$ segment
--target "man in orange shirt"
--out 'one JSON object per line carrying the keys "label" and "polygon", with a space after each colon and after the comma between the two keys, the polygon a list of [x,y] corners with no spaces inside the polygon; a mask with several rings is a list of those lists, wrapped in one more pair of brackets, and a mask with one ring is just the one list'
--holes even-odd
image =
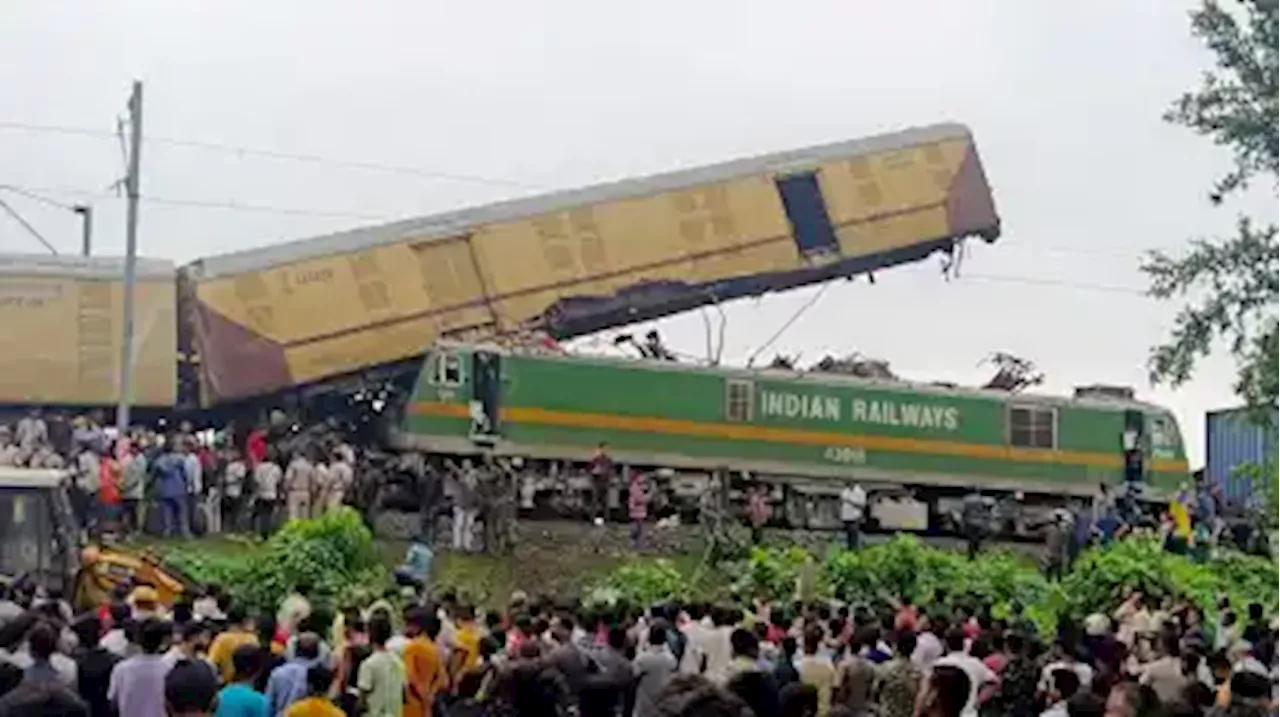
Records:
{"label": "man in orange shirt", "polygon": [[457,629],[455,633],[455,648],[451,655],[451,667],[450,672],[456,685],[465,672],[477,666],[479,662],[479,644],[482,636],[479,627],[476,622],[475,611],[471,605],[463,604],[457,610]]}
{"label": "man in orange shirt", "polygon": [[409,639],[403,650],[406,688],[405,692],[404,717],[431,717],[436,695],[447,689],[449,680],[435,640],[441,629],[440,619],[434,614],[424,609],[414,609],[406,616],[405,635]]}

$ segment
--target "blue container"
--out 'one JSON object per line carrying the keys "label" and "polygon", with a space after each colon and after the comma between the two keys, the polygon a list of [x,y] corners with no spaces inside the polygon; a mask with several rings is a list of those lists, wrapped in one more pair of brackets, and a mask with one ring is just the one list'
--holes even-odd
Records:
{"label": "blue container", "polygon": [[1273,416],[1271,426],[1265,427],[1252,422],[1245,409],[1240,408],[1208,412],[1206,416],[1206,478],[1219,486],[1228,503],[1239,506],[1247,503],[1253,492],[1253,481],[1249,476],[1237,474],[1237,467],[1248,464],[1261,464],[1274,458],[1277,444],[1277,417]]}

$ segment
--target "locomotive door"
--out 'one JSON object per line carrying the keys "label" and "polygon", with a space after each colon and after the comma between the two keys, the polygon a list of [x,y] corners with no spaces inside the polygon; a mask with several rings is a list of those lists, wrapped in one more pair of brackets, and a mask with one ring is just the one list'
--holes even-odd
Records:
{"label": "locomotive door", "polygon": [[495,352],[479,350],[472,353],[471,439],[478,442],[493,443],[500,437],[500,426],[499,422],[501,387],[501,355]]}
{"label": "locomotive door", "polygon": [[1141,411],[1133,410],[1126,410],[1124,416],[1124,432],[1122,438],[1122,446],[1124,458],[1124,480],[1126,484],[1132,484],[1141,483],[1144,479],[1144,466],[1146,437],[1145,416]]}

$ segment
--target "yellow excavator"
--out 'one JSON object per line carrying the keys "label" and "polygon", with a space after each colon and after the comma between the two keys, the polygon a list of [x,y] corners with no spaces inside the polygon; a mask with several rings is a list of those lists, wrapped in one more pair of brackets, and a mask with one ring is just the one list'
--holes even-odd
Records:
{"label": "yellow excavator", "polygon": [[192,593],[194,583],[163,563],[152,550],[137,551],[103,542],[85,543],[70,504],[70,472],[63,470],[0,467],[0,582],[38,585],[62,591],[77,610],[88,609],[106,602],[114,588],[121,585],[149,585],[156,590],[162,603],[169,606],[182,595]]}
{"label": "yellow excavator", "polygon": [[80,566],[73,577],[72,602],[77,609],[86,609],[109,602],[113,589],[121,585],[148,585],[154,588],[162,605],[171,606],[182,595],[192,595],[196,585],[172,569],[164,566],[154,551],[146,550],[136,552],[117,546],[96,544],[84,547],[80,552]]}

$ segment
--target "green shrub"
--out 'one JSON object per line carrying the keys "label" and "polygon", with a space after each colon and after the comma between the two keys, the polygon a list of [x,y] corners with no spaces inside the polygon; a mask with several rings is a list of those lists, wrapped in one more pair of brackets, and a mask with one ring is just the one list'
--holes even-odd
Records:
{"label": "green shrub", "polygon": [[664,600],[688,597],[687,592],[688,581],[670,561],[663,559],[650,561],[625,563],[588,587],[586,603],[625,603],[635,606],[649,606]]}
{"label": "green shrub", "polygon": [[[699,580],[683,573],[668,559],[629,561],[588,586],[587,602],[621,602],[645,607],[666,599],[711,600],[732,595],[745,605],[757,599],[788,602],[796,598],[799,587],[802,599],[836,599],[855,604],[879,605],[898,597],[930,608],[949,610],[957,605],[988,606],[996,617],[1007,617],[1016,605],[1047,634],[1061,617],[1078,619],[1094,611],[1111,612],[1129,589],[1191,601],[1209,611],[1224,593],[1238,606],[1255,601],[1274,609],[1280,592],[1277,565],[1272,560],[1227,552],[1204,564],[1167,553],[1153,538],[1134,538],[1083,553],[1059,583],[1050,583],[1031,559],[1002,551],[983,552],[973,562],[957,551],[934,548],[909,535],[899,535],[886,542],[856,551],[833,549],[820,561],[799,546],[755,548],[743,559],[698,568]],[[290,522],[260,546],[246,546],[242,555],[208,554],[195,549],[175,550],[165,555],[169,562],[199,582],[217,582],[237,600],[259,611],[274,611],[285,594],[305,583],[318,609],[331,609],[358,591],[378,593],[389,583],[386,569],[378,562],[371,533],[354,509],[343,509],[315,519]]]}
{"label": "green shrub", "polygon": [[734,582],[733,593],[748,599],[758,599],[772,601],[789,601],[795,599],[801,575],[806,563],[813,560],[811,554],[802,547],[793,545],[789,547],[753,547],[748,556],[744,570],[736,571],[740,577]]}
{"label": "green shrub", "polygon": [[[1134,538],[1084,552],[1059,583],[1048,582],[1035,560],[1001,550],[984,552],[971,562],[960,552],[930,547],[912,535],[901,534],[884,543],[856,551],[834,549],[827,554],[811,583],[814,598],[832,598],[855,604],[882,605],[893,599],[905,599],[928,608],[949,611],[958,605],[989,607],[994,617],[1007,618],[1017,609],[1048,636],[1061,618],[1079,619],[1094,611],[1111,612],[1129,589],[1189,600],[1209,611],[1220,595],[1227,594],[1237,606],[1256,601],[1273,607],[1277,601],[1277,565],[1268,559],[1227,552],[1204,565],[1164,551],[1155,539]],[[800,547],[754,548],[746,559],[715,567],[722,581],[733,585],[732,593],[744,605],[756,599],[788,602],[796,597],[796,587],[813,557]],[[668,562],[630,564],[614,571],[596,584],[596,601],[623,600],[644,606],[665,598],[710,599],[714,595],[690,594],[690,583]]]}
{"label": "green shrub", "polygon": [[[962,603],[970,607],[989,606],[995,616],[1006,617],[1015,606],[1024,607],[1042,605],[1054,591],[1033,562],[1024,557],[1001,551],[984,552],[972,561],[960,553],[928,547],[914,536],[901,534],[887,542],[858,551],[835,550],[828,554],[823,569],[833,597],[852,603],[879,604],[892,598],[947,609]],[[1037,618],[1030,609],[1027,614],[1039,623],[1052,623],[1047,614]]]}
{"label": "green shrub", "polygon": [[1188,600],[1207,611],[1213,610],[1220,596],[1227,595],[1237,606],[1252,602],[1275,607],[1277,599],[1279,577],[1276,563],[1270,559],[1227,552],[1204,564],[1165,551],[1155,538],[1133,538],[1105,548],[1095,548],[1081,555],[1060,585],[1063,611],[1076,618],[1097,611],[1111,612],[1127,590],[1138,590],[1150,594]]}
{"label": "green shrub", "polygon": [[286,595],[299,586],[307,586],[312,603],[331,610],[338,601],[360,586],[377,590],[388,583],[386,571],[378,561],[371,533],[356,510],[344,508],[313,519],[290,521],[257,549],[246,547],[244,556],[209,556],[193,550],[175,550],[166,554],[166,560],[198,582],[217,582],[237,601],[255,610],[273,613]]}

